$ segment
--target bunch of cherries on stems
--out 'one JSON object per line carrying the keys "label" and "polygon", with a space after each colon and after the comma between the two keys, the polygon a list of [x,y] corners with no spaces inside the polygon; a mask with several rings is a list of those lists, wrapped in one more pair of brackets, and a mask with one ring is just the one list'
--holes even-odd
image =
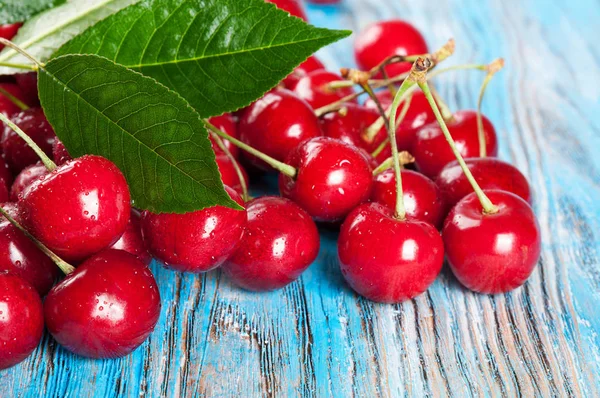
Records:
{"label": "bunch of cherries on stems", "polygon": [[[340,74],[326,70],[314,56],[309,58],[275,88],[243,110],[205,120],[225,189],[245,209],[241,211],[218,206],[186,214],[156,214],[131,208],[128,186],[120,170],[109,160],[92,154],[73,159],[55,135],[38,103],[34,72],[0,83],[0,118],[4,124],[0,165],[0,212],[5,216],[0,225],[0,369],[9,367],[28,357],[40,341],[44,324],[58,343],[74,353],[93,358],[111,358],[129,354],[147,338],[158,321],[161,304],[157,284],[148,266],[153,256],[175,271],[201,273],[220,267],[234,283],[253,292],[280,289],[297,279],[319,255],[319,234],[315,221],[340,227],[338,254],[342,274],[353,290],[370,300],[394,304],[420,295],[434,282],[446,257],[456,278],[467,288],[480,293],[505,293],[523,284],[535,268],[540,252],[540,231],[532,210],[529,183],[515,167],[498,159],[496,134],[492,124],[479,110],[451,113],[438,94],[430,89],[427,78],[455,69],[475,69],[487,72],[479,98],[479,108],[486,85],[502,63],[439,68],[439,64],[454,51],[452,40],[431,55],[421,34],[407,22],[396,20],[376,23],[359,34],[354,47],[359,70],[342,69]],[[243,167],[279,173],[280,196],[249,197],[249,178]],[[370,98],[360,105],[356,99],[365,93]],[[66,275],[58,284],[59,270]]]}

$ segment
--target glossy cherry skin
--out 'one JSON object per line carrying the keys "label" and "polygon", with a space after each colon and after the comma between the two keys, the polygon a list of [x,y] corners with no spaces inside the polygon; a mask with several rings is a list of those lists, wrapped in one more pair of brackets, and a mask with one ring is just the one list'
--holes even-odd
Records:
{"label": "glossy cherry skin", "polygon": [[248,221],[245,227],[243,239],[237,249],[229,259],[222,267],[224,271],[235,284],[249,290],[256,291],[268,291],[282,288],[297,279],[317,257],[320,245],[319,234],[316,226],[310,215],[290,200],[281,197],[265,196],[253,200],[247,203]]}
{"label": "glossy cherry skin", "polygon": [[491,294],[508,292],[522,285],[532,273],[538,261],[541,250],[541,235],[536,218],[530,206],[523,199],[512,193],[499,190],[485,190],[486,195],[500,210],[494,214],[485,214],[475,193],[470,194],[457,203],[445,220],[442,234],[446,250],[447,259],[454,274],[461,283],[471,290],[482,293]]}
{"label": "glossy cherry skin", "polygon": [[[27,237],[7,220],[0,215],[0,272],[7,271],[15,274],[21,277],[34,287],[40,296],[44,296],[50,289],[53,285],[59,274],[57,266]],[[18,211],[16,204],[6,203],[1,206],[15,219],[20,222]]]}
{"label": "glossy cherry skin", "polygon": [[[238,194],[243,195],[242,186],[239,178],[234,166],[233,162],[224,154],[217,154],[215,158],[219,171],[221,175],[221,179],[224,185],[228,186],[235,190]],[[238,166],[240,169],[244,179],[246,187],[249,187],[249,179],[247,174],[243,166],[236,161]]]}
{"label": "glossy cherry skin", "polygon": [[125,231],[118,241],[111,246],[111,249],[122,250],[127,252],[137,257],[144,264],[148,265],[152,262],[152,257],[148,251],[144,242],[142,234],[140,216],[139,211],[132,209],[129,221],[125,230]]}
{"label": "glossy cherry skin", "polygon": [[0,273],[0,370],[14,366],[26,358],[35,350],[41,339],[44,327],[43,309],[41,300],[35,289],[19,276],[9,273]]}
{"label": "glossy cherry skin", "polygon": [[[20,28],[23,24],[24,23],[14,23],[12,24],[8,24],[0,25],[0,37],[10,40],[15,36]],[[4,49],[4,44],[0,44],[0,50]]]}
{"label": "glossy cherry skin", "polygon": [[126,229],[130,214],[130,196],[126,180],[116,165],[103,157],[92,155],[86,155],[63,164],[50,173],[35,181],[23,191],[19,201],[20,212],[25,227],[35,236],[63,259],[74,262],[80,261],[115,243]]}
{"label": "glossy cherry skin", "polygon": [[14,181],[11,188],[10,195],[10,201],[17,202],[21,193],[23,192],[25,188],[38,179],[46,175],[48,172],[47,168],[40,162],[29,166],[28,166],[21,171],[17,176]]}
{"label": "glossy cherry skin", "polygon": [[[269,92],[262,98],[253,103],[242,115],[239,126],[240,140],[254,148],[280,161],[285,161],[289,153],[302,142],[308,139],[322,135],[320,124],[310,105],[290,91],[282,89]],[[267,164],[244,152],[245,158],[249,160],[253,165],[263,170],[272,170]]]}
{"label": "glossy cherry skin", "polygon": [[293,90],[300,79],[305,76],[309,73],[318,70],[325,69],[325,67],[318,58],[313,55],[306,59],[304,62],[294,69],[294,71],[283,80],[284,87],[290,90]]}
{"label": "glossy cherry skin", "polygon": [[279,8],[289,13],[294,16],[302,19],[306,21],[307,19],[306,15],[299,1],[300,0],[264,0],[274,4]]}
{"label": "glossy cherry skin", "polygon": [[[417,168],[424,174],[433,179],[437,176],[446,165],[456,159],[444,136],[442,130],[437,123],[431,123],[421,128],[417,133],[412,152]],[[447,123],[448,128],[463,158],[474,157],[479,157],[480,151],[477,123],[477,111],[459,111],[454,114],[454,120]],[[496,132],[491,122],[483,115],[483,123],[486,141],[487,156],[497,156],[498,149]]]}
{"label": "glossy cherry skin", "polygon": [[[21,128],[48,156],[52,156],[52,146],[56,137],[55,133],[46,118],[42,109],[38,108],[30,108],[13,115],[11,121]],[[18,172],[22,170],[26,167],[39,161],[39,157],[29,146],[26,142],[22,139],[9,127],[5,126],[2,138],[2,147],[6,160],[10,167],[14,172]]]}
{"label": "glossy cherry skin", "polygon": [[38,106],[40,105],[38,93],[37,78],[37,72],[31,72],[27,73],[24,73],[13,75],[18,85],[21,90],[21,94],[24,99],[24,102],[30,106]]}
{"label": "glossy cherry skin", "polygon": [[[424,38],[418,30],[409,23],[401,20],[389,20],[377,22],[369,26],[358,34],[354,44],[354,51],[356,60],[359,67],[364,70],[369,70],[375,67],[391,55],[415,55],[428,53],[428,48]],[[391,77],[410,71],[411,64],[407,62],[391,64],[386,67],[387,74]]]}
{"label": "glossy cherry skin", "polygon": [[[154,214],[146,211],[142,215],[142,233],[149,251],[167,267],[182,272],[189,272],[200,273],[209,271],[218,267],[232,254],[238,245],[242,236],[247,219],[246,210],[236,210],[221,206],[216,206],[185,214],[174,214],[170,213]],[[233,190],[226,185],[225,189],[232,199],[243,207],[243,202],[240,196]]]}
{"label": "glossy cherry skin", "polygon": [[4,160],[5,159],[0,155],[0,204],[9,200],[9,190],[11,185],[13,181],[13,177],[10,171],[8,166]]}
{"label": "glossy cherry skin", "polygon": [[384,128],[376,135],[372,142],[368,142],[365,135],[367,128],[379,118],[379,114],[376,110],[367,108],[361,105],[349,103],[345,105],[341,111],[329,113],[323,116],[321,122],[324,135],[328,137],[339,139],[353,146],[365,149],[367,153],[371,153],[387,138],[387,133]]}
{"label": "glossy cherry skin", "polygon": [[108,249],[95,255],[83,263],[50,291],[44,303],[44,314],[48,330],[58,343],[68,350],[78,355],[91,358],[113,358],[125,356],[142,344],[153,330],[159,318],[161,306],[160,295],[155,279],[148,267],[135,256],[124,251]]}
{"label": "glossy cherry skin", "polygon": [[289,154],[286,163],[297,169],[297,175],[293,179],[280,173],[279,182],[280,193],[284,196],[291,199],[304,209],[317,221],[333,222],[341,220],[354,208],[369,198],[373,183],[372,168],[367,159],[360,153],[358,149],[342,141],[326,137],[317,137],[302,144]]}
{"label": "glossy cherry skin", "polygon": [[[351,87],[338,89],[333,90],[327,87],[327,84],[338,81],[343,81],[343,78],[338,74],[325,70],[316,70],[301,78],[295,86],[294,91],[298,96],[308,102],[311,107],[315,109],[328,105],[354,93],[354,91]],[[356,100],[351,101],[356,103]]]}
{"label": "glossy cherry skin", "polygon": [[[530,186],[525,176],[514,166],[499,159],[498,158],[468,158],[464,160],[467,166],[482,189],[498,189],[514,193],[530,204],[532,200]],[[459,201],[466,196],[473,192],[472,187],[462,171],[457,161],[454,161],[445,166],[440,173],[435,181],[441,192],[448,209],[452,208]]]}
{"label": "glossy cherry skin", "polygon": [[57,165],[61,165],[72,159],[66,148],[62,142],[57,138],[56,138],[53,144],[52,151],[52,156],[54,161]]}
{"label": "glossy cherry skin", "polygon": [[411,299],[424,292],[434,282],[442,267],[444,256],[444,247],[439,233],[434,226],[425,222],[408,218],[402,222],[393,218],[393,210],[379,203],[367,203],[359,206],[350,213],[342,225],[338,241],[338,255],[342,274],[352,289],[362,296],[373,301],[388,303],[397,303]]}
{"label": "glossy cherry skin", "polygon": [[[226,133],[230,136],[235,138],[239,138],[236,119],[230,114],[227,113],[222,115],[210,118],[209,121],[210,123],[220,130]],[[223,139],[222,141],[224,145],[235,158],[237,158],[239,154],[239,148],[234,145],[229,141]],[[211,133],[209,137],[211,141],[212,147],[216,154],[220,153],[224,153],[215,141]]]}
{"label": "glossy cherry skin", "polygon": [[[404,203],[406,213],[409,218],[427,222],[440,229],[445,215],[445,208],[441,193],[435,183],[422,174],[418,173],[414,171],[405,169],[401,171]],[[381,173],[376,176],[371,196],[371,200],[385,205],[392,210],[395,209],[396,199],[396,182],[394,170],[390,168]]]}

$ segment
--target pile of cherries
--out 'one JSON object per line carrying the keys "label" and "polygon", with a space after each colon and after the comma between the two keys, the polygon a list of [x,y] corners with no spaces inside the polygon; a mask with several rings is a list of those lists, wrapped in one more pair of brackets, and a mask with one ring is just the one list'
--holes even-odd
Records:
{"label": "pile of cherries", "polygon": [[[390,143],[386,110],[391,106],[397,86],[412,68],[408,57],[430,52],[421,34],[406,21],[392,20],[373,24],[355,38],[356,62],[371,78],[358,83],[368,94],[370,82],[383,82],[381,91],[371,91],[369,100],[359,104],[354,82],[324,68],[317,58],[311,56],[277,87],[243,110],[209,119],[207,124],[225,189],[243,211],[218,206],[186,214],[156,214],[131,208],[127,183],[119,169],[107,159],[92,154],[72,159],[53,131],[38,103],[35,73],[28,73],[0,82],[0,111],[5,117],[0,164],[0,199],[5,217],[0,224],[0,369],[10,367],[30,355],[40,341],[44,325],[59,344],[78,355],[94,358],[112,358],[129,354],[147,338],[158,321],[161,305],[158,286],[148,266],[152,256],[174,271],[200,273],[219,268],[236,284],[253,292],[280,289],[297,279],[317,257],[321,243],[316,222],[340,228],[338,251],[341,271],[348,284],[360,295],[377,302],[396,303],[418,296],[434,282],[446,257],[456,278],[469,289],[483,293],[503,293],[522,285],[532,272],[540,255],[540,231],[531,207],[529,182],[514,166],[497,159],[497,137],[492,123],[476,111],[445,112],[442,118],[429,92],[416,90],[401,103],[394,143],[415,165],[401,165],[396,151]],[[278,172],[280,196],[249,197],[247,188],[250,182],[246,167],[252,174]],[[67,276],[60,281],[59,268]],[[27,135],[35,144],[26,144]]]}

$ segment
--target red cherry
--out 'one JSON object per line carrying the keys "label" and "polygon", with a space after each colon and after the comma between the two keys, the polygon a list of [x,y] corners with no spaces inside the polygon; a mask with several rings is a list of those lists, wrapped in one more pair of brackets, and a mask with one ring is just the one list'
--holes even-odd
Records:
{"label": "red cherry", "polygon": [[38,163],[28,166],[21,171],[17,176],[14,181],[12,185],[10,193],[10,197],[11,201],[17,202],[19,198],[19,195],[23,192],[25,188],[35,181],[49,173],[47,169],[40,161]]}
{"label": "red cherry", "polygon": [[13,181],[13,177],[7,165],[2,156],[0,156],[0,203],[8,201],[9,197],[9,188]]}
{"label": "red cherry", "polygon": [[320,245],[319,234],[315,224],[308,213],[289,200],[279,197],[268,196],[255,199],[247,203],[248,221],[244,230],[244,236],[238,248],[223,266],[223,270],[235,284],[249,290],[256,291],[267,291],[281,288],[297,279],[317,257]]}
{"label": "red cherry", "polygon": [[343,106],[345,110],[341,112],[332,112],[324,115],[321,122],[324,135],[328,137],[339,139],[353,146],[365,149],[367,153],[371,153],[384,141],[387,136],[385,128],[381,129],[372,142],[367,142],[365,135],[367,128],[379,118],[379,114],[376,110],[370,109],[360,105],[350,103]]}
{"label": "red cherry", "polygon": [[484,214],[482,207],[475,193],[470,194],[457,203],[445,220],[442,234],[450,267],[457,278],[464,286],[476,292],[493,294],[507,292],[523,284],[532,272],[539,259],[541,248],[541,237],[539,227],[532,209],[523,199],[509,192],[497,190],[485,190],[486,195],[500,210],[494,214]]}
{"label": "red cherry", "polygon": [[[51,259],[41,252],[33,242],[7,220],[0,215],[0,272],[7,271],[19,276],[28,282],[36,289],[40,296],[44,296],[50,289],[58,276],[58,269]],[[18,211],[16,204],[7,203],[1,206],[15,219],[19,222]]]}
{"label": "red cherry", "polygon": [[53,160],[57,165],[61,165],[72,159],[63,143],[57,138],[56,138],[53,145],[52,150]]}
{"label": "red cherry", "polygon": [[[209,121],[210,123],[220,130],[226,133],[231,137],[238,138],[237,123],[234,117],[230,114],[227,113],[222,115],[210,118]],[[235,158],[237,158],[239,154],[239,149],[229,141],[223,139],[222,141],[224,145]],[[224,153],[220,148],[211,135],[208,135],[211,141],[212,147],[216,154],[220,153]]]}
{"label": "red cherry", "polygon": [[[290,152],[305,140],[322,135],[319,122],[312,109],[307,103],[288,90],[283,89],[270,92],[250,106],[242,115],[239,126],[240,140],[254,148],[280,161],[284,161]],[[269,165],[244,152],[245,157],[255,166],[264,170],[272,170]]]}
{"label": "red cherry", "polygon": [[302,19],[306,21],[307,19],[306,15],[303,9],[298,0],[264,0],[274,4],[279,8],[286,11],[292,15]]}
{"label": "red cherry", "polygon": [[394,219],[393,210],[379,203],[367,203],[359,206],[350,213],[342,225],[338,241],[338,254],[342,273],[347,282],[358,294],[374,301],[388,303],[398,303],[412,298],[422,293],[434,282],[442,267],[444,256],[443,242],[438,231],[431,224],[410,218],[403,221]]}
{"label": "red cherry", "polygon": [[[345,80],[340,75],[326,70],[316,70],[301,78],[295,86],[294,91],[298,96],[308,102],[311,107],[315,109],[328,105],[354,93],[354,90],[350,87],[333,90],[327,87],[328,83]],[[351,101],[356,103],[356,100]]]}
{"label": "red cherry", "polygon": [[[445,215],[444,211],[445,207],[440,191],[432,181],[422,174],[409,170],[401,170],[402,180],[404,204],[407,217],[426,222],[440,228]],[[371,196],[371,200],[385,205],[391,209],[395,209],[396,201],[396,183],[395,174],[393,169],[388,169],[374,177],[376,178]]]}
{"label": "red cherry", "polygon": [[153,330],[159,318],[161,305],[159,291],[154,277],[146,265],[125,251],[108,249],[87,260],[50,291],[44,303],[44,313],[48,330],[60,345],[73,353],[90,358],[114,358],[126,355],[142,344]]}
{"label": "red cherry", "polygon": [[[510,164],[496,158],[466,158],[465,162],[476,180],[482,189],[498,189],[514,193],[529,203],[531,203],[531,192],[529,184],[524,175],[515,167]],[[445,166],[435,181],[441,192],[448,209],[452,207],[464,197],[473,192],[473,189],[461,169],[457,161],[454,161]]]}
{"label": "red cherry", "polygon": [[[224,185],[229,186],[241,195],[243,194],[242,190],[242,186],[239,178],[234,166],[233,162],[224,154],[217,154],[215,158],[219,171],[221,175],[221,179]],[[237,164],[241,171],[247,188],[249,185],[249,179],[247,174],[244,168],[238,162]]]}
{"label": "red cherry", "polygon": [[34,288],[21,278],[9,273],[0,273],[0,370],[14,366],[26,358],[35,350],[41,339],[44,326],[42,303],[40,298]]}
{"label": "red cherry", "polygon": [[[206,272],[218,267],[233,253],[240,241],[247,218],[246,211],[236,210],[221,206],[216,206],[185,214],[173,214],[169,213],[155,214],[145,211],[142,216],[142,228],[144,239],[151,253],[158,259],[164,262],[166,267],[183,272]],[[225,188],[231,198],[243,206],[242,198],[232,189],[226,186]]]}
{"label": "red cherry", "polygon": [[285,162],[298,170],[295,178],[291,178],[283,174],[279,175],[279,188],[282,196],[290,198],[304,209],[316,220],[331,222],[341,220],[353,209],[361,203],[368,200],[373,183],[372,169],[367,159],[362,155],[358,149],[342,141],[326,137],[317,137],[305,142],[292,151]]}
{"label": "red cherry", "polygon": [[[12,115],[21,111],[21,109],[15,104],[9,98],[2,94],[0,94],[0,113],[1,113],[10,118]],[[21,90],[16,84],[10,83],[0,83],[0,87],[11,94],[19,99],[22,99],[22,95]],[[4,129],[4,123],[0,121],[0,126]]]}
{"label": "red cherry", "polygon": [[[456,159],[444,136],[442,130],[437,123],[431,123],[421,128],[417,133],[416,139],[413,145],[413,154],[418,169],[424,174],[431,178],[435,178],[447,164]],[[448,128],[463,158],[479,156],[480,152],[477,123],[477,111],[459,111],[454,114],[454,120],[447,123]],[[484,116],[482,117],[486,141],[487,156],[496,156],[498,151],[496,132],[491,122]]]}
{"label": "red cherry", "polygon": [[107,159],[92,155],[86,155],[59,166],[55,170],[28,186],[23,192],[19,202],[20,210],[24,225],[29,231],[59,256],[67,261],[80,261],[116,242],[126,229],[130,213],[130,195],[126,181],[119,169]]}
{"label": "red cherry", "polygon": [[[13,115],[11,121],[21,128],[32,140],[36,142],[45,153],[50,156],[52,153],[52,146],[56,137],[55,133],[46,118],[41,108],[30,108]],[[18,172],[30,165],[36,163],[39,159],[38,155],[29,146],[23,139],[21,139],[10,127],[5,126],[4,133],[2,137],[2,148],[7,162],[13,171]]]}
{"label": "red cherry", "polygon": [[316,70],[325,69],[325,66],[314,56],[310,56],[307,60],[294,69],[295,70],[282,81],[286,89],[292,90],[294,89],[298,81],[309,73]]}
{"label": "red cherry", "polygon": [[111,246],[111,249],[122,250],[127,252],[135,256],[143,263],[147,265],[151,263],[152,258],[145,245],[142,234],[141,228],[140,213],[136,210],[132,209],[129,221],[123,234],[116,243]]}
{"label": "red cherry", "polygon": [[[359,67],[364,70],[369,70],[375,67],[391,55],[400,55],[402,56],[424,54],[428,53],[428,48],[424,38],[416,28],[407,22],[400,20],[389,20],[375,23],[360,32],[354,44],[354,49],[355,57]],[[409,71],[411,66],[409,62],[391,64],[385,68],[388,76],[393,77]]]}
{"label": "red cherry", "polygon": [[[14,23],[12,24],[8,24],[0,25],[0,37],[10,40],[15,36],[20,28],[23,24],[24,23]],[[4,49],[4,44],[0,44],[0,50]]]}
{"label": "red cherry", "polygon": [[38,106],[40,105],[38,93],[37,78],[37,72],[30,72],[28,73],[16,74],[14,77],[21,91],[24,102],[30,106]]}

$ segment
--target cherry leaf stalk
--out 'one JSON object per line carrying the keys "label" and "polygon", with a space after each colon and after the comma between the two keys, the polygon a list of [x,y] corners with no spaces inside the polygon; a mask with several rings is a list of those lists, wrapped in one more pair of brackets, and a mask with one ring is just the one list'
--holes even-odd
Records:
{"label": "cherry leaf stalk", "polygon": [[9,100],[22,110],[26,110],[29,109],[29,106],[19,99],[6,90],[4,88],[0,87],[0,95],[2,95],[9,99]]}
{"label": "cherry leaf stalk", "polygon": [[246,202],[250,200],[250,197],[248,193],[248,188],[242,171],[238,162],[227,147],[223,142],[222,138],[215,133],[211,131],[210,133],[212,137],[231,163],[235,171],[237,177],[239,181],[242,193],[242,199]]}
{"label": "cherry leaf stalk", "polygon": [[487,152],[485,134],[483,123],[483,119],[481,109],[484,96],[487,87],[489,83],[497,72],[503,68],[504,64],[504,60],[501,58],[495,60],[486,67],[488,72],[484,80],[480,89],[478,100],[477,111],[477,121],[478,133],[480,152],[480,157],[487,157]]}

